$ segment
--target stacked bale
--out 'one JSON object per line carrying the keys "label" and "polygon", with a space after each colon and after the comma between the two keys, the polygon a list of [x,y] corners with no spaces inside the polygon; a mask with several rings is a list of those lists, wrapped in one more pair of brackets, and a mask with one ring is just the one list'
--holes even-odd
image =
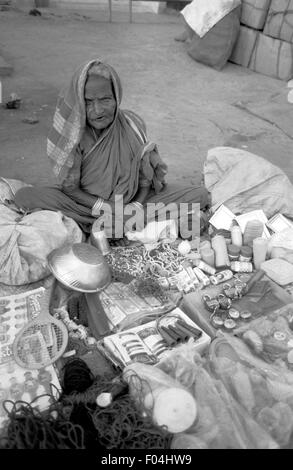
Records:
{"label": "stacked bale", "polygon": [[290,80],[293,76],[293,0],[242,0],[241,26],[239,36],[230,58],[230,61],[242,66],[249,67],[251,70],[283,80]]}

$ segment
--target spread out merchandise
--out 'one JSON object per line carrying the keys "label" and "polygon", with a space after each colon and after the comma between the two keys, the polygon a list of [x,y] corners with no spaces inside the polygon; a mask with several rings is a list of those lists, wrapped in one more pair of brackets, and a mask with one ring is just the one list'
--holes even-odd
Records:
{"label": "spread out merchandise", "polygon": [[205,333],[178,308],[176,308],[169,313],[162,316],[156,321],[153,321],[140,326],[131,328],[112,335],[107,336],[98,343],[99,350],[108,357],[116,366],[121,367],[131,364],[133,362],[142,362],[146,364],[155,364],[173,347],[192,338],[194,341],[198,350],[202,351],[207,347],[210,342],[210,337]]}
{"label": "spread out merchandise", "polygon": [[[243,201],[242,211],[226,196],[214,209],[201,235],[189,240],[165,240],[116,247],[113,241],[104,244],[103,233],[94,245],[83,243],[107,265],[108,282],[103,282],[103,271],[97,266],[96,276],[102,275],[96,289],[82,289],[74,283],[66,286],[55,276],[54,294],[49,299],[43,287],[25,293],[0,298],[0,448],[101,448],[109,450],[116,448],[181,449],[264,449],[293,448],[293,434],[293,222],[290,217],[289,198],[282,202],[278,198],[266,205],[255,205],[254,193]],[[92,257],[83,258],[83,279],[92,270]],[[33,434],[39,435],[39,428],[44,430],[42,439],[36,439]],[[77,268],[73,277],[77,279]],[[274,190],[269,197],[274,198]]]}
{"label": "spread out merchandise", "polygon": [[13,296],[1,297],[0,300],[0,405],[0,427],[2,427],[8,417],[2,405],[5,400],[11,400],[11,402],[16,402],[21,401],[29,403],[33,402],[37,397],[43,395],[39,400],[35,401],[33,405],[39,409],[43,410],[49,407],[51,400],[52,386],[59,390],[61,389],[58,377],[53,365],[41,367],[37,369],[24,368],[18,365],[14,357],[13,350],[13,345],[15,338],[21,329],[39,316],[42,308],[46,308],[46,304],[44,296],[45,290],[43,287],[37,289]]}

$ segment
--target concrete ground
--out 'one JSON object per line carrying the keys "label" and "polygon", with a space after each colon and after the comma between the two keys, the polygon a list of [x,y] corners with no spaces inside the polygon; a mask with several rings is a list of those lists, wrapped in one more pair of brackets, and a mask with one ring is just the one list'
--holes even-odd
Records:
{"label": "concrete ground", "polygon": [[[287,103],[287,84],[229,63],[223,71],[219,72],[196,62],[187,55],[184,44],[175,42],[174,38],[182,29],[180,17],[173,14],[142,13],[137,11],[134,3],[134,23],[128,23],[128,8],[116,10],[113,4],[113,22],[109,24],[107,6],[89,10],[42,9],[42,16],[29,16],[28,11],[0,11],[0,55],[14,67],[14,73],[9,77],[2,77],[3,101],[7,101],[11,92],[15,92],[23,99],[20,110],[7,110],[4,106],[0,107],[0,176],[21,179],[30,183],[47,184],[54,180],[46,156],[46,136],[50,126],[59,90],[66,84],[75,68],[84,61],[96,57],[104,59],[116,68],[121,77],[124,91],[123,107],[134,110],[144,118],[148,126],[149,137],[158,144],[162,156],[169,165],[170,179],[198,180],[208,150],[214,146],[227,145],[246,149],[264,157],[281,167],[293,182],[292,152],[293,148],[293,106]],[[35,124],[26,123],[22,119],[36,117],[39,122]]]}

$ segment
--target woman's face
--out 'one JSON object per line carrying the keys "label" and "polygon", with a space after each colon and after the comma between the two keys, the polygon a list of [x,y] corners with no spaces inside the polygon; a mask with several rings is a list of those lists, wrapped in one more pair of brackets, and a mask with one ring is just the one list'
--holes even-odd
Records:
{"label": "woman's face", "polygon": [[114,119],[116,107],[116,101],[113,93],[111,81],[101,76],[90,76],[86,82],[84,95],[85,93],[86,114],[88,123],[94,128],[100,131],[104,129],[110,125]]}

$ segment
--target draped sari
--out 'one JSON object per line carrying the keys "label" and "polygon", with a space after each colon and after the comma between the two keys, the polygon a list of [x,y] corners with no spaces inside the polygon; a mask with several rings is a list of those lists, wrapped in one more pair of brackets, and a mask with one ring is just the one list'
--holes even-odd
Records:
{"label": "draped sari", "polygon": [[116,109],[114,119],[111,125],[97,138],[96,142],[90,141],[89,130],[86,121],[86,112],[84,94],[84,88],[90,67],[100,62],[95,60],[89,62],[78,69],[66,90],[60,94],[53,121],[53,127],[48,137],[47,144],[47,154],[53,166],[53,170],[61,187],[76,186],[88,193],[113,202],[115,195],[123,195],[125,205],[133,199],[138,189],[140,181],[144,182],[148,181],[157,194],[162,189],[167,168],[159,156],[156,145],[151,142],[147,141],[144,123],[135,113],[121,110],[122,89],[120,80],[114,69],[110,66],[105,64],[110,74],[116,103]]}
{"label": "draped sari", "polygon": [[[90,231],[90,227],[96,219],[91,213],[91,208],[83,205],[70,194],[70,189],[78,188],[89,195],[115,202],[115,196],[123,196],[123,203],[127,204],[133,200],[139,188],[145,186],[149,187],[149,193],[146,202],[167,204],[172,203],[179,204],[183,202],[200,204],[201,208],[205,208],[208,203],[208,193],[204,187],[187,186],[181,184],[165,185],[167,166],[161,159],[156,145],[147,139],[145,125],[142,119],[132,111],[127,111],[120,108],[122,93],[121,82],[115,70],[110,66],[97,60],[93,60],[81,66],[74,74],[69,84],[59,95],[52,127],[47,140],[47,154],[58,182],[58,187],[30,187],[19,190],[15,197],[16,204],[25,209],[32,210],[37,208],[60,211],[77,221],[86,232]],[[113,122],[97,137],[92,127],[87,124],[84,90],[90,68],[103,63],[111,79],[113,92],[116,102],[116,108]]]}

